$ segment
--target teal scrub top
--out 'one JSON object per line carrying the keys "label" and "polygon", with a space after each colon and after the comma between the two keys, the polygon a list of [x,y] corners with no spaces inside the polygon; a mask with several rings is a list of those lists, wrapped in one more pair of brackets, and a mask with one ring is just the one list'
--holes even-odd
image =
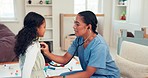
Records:
{"label": "teal scrub top", "polygon": [[[78,51],[78,56],[80,60],[81,66],[84,72],[86,70],[87,66],[89,66],[97,68],[96,72],[95,72],[91,78],[95,78],[93,77],[98,78],[98,77],[101,78],[120,78],[120,75],[119,70],[116,65],[110,54],[108,45],[107,45],[105,41],[101,35],[97,35],[87,46],[88,47],[84,48],[83,45],[79,46]],[[77,37],[73,42],[71,46],[69,47],[68,52],[72,55],[73,55],[75,51],[77,46],[83,43],[84,39],[81,37]]]}

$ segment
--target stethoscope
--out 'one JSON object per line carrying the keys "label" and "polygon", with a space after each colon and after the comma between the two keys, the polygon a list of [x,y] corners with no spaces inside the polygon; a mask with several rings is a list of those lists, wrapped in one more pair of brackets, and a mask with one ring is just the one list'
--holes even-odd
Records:
{"label": "stethoscope", "polygon": [[[82,42],[80,45],[79,43],[74,52],[74,53],[67,63],[58,65],[56,64],[48,63],[52,66],[57,67],[63,67],[69,63],[76,54],[77,52],[78,54],[78,48],[86,42]],[[78,44],[80,39],[81,38],[78,38]]]}
{"label": "stethoscope", "polygon": [[90,37],[91,36],[91,32],[89,28],[89,30],[90,32],[88,36],[83,42],[79,44],[80,38],[79,36],[78,39],[78,43],[77,41],[78,45],[75,50],[74,53],[67,63],[58,65],[56,64],[48,63],[52,66],[57,67],[63,67],[69,63],[75,55],[77,52],[78,54],[78,48],[84,44]]}

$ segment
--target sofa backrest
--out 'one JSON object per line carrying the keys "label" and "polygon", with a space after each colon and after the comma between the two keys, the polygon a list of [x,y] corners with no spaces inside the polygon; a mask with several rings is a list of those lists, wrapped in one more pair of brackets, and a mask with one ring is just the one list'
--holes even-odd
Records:
{"label": "sofa backrest", "polygon": [[146,38],[139,38],[125,37],[119,37],[118,39],[117,52],[119,54],[120,54],[120,50],[122,42],[125,41],[131,42],[143,45],[148,46],[148,39]]}
{"label": "sofa backrest", "polygon": [[128,60],[138,63],[148,65],[148,59],[147,61],[148,57],[148,46],[143,45],[131,42],[125,41],[123,41],[121,45],[120,56]]}
{"label": "sofa backrest", "polygon": [[3,62],[8,62],[17,61],[18,59],[15,60],[16,55],[15,54],[14,50],[15,40],[15,35],[8,27],[3,24],[0,24],[0,63]]}

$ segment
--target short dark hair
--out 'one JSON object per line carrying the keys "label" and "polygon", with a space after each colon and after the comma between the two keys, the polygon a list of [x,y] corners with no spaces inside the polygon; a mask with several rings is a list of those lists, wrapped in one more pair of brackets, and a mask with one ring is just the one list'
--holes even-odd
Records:
{"label": "short dark hair", "polygon": [[78,13],[81,17],[82,15],[83,21],[86,25],[87,25],[91,24],[92,26],[92,31],[97,34],[96,30],[98,21],[97,20],[96,15],[91,11],[83,11]]}

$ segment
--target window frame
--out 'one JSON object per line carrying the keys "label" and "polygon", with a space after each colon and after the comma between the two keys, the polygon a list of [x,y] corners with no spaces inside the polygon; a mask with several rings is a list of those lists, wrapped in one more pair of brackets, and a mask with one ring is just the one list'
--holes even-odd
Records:
{"label": "window frame", "polygon": [[18,18],[17,5],[17,0],[13,0],[14,10],[14,18],[0,18],[0,22],[6,23],[5,22],[7,23],[8,22],[18,22]]}
{"label": "window frame", "polygon": [[[98,6],[98,10],[97,14],[100,13],[98,14],[103,14],[104,12],[103,5],[103,1],[105,0],[98,0],[98,4],[99,2]],[[85,8],[84,10],[89,10],[88,7],[88,5],[89,1],[87,0],[85,0],[85,6],[84,4]],[[75,7],[75,0],[74,1],[74,14],[77,14],[79,12],[76,12]]]}

